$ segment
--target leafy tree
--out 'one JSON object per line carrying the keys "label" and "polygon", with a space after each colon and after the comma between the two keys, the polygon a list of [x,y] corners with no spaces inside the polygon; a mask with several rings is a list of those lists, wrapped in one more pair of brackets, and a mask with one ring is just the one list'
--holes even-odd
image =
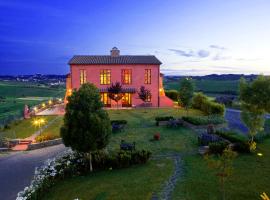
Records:
{"label": "leafy tree", "polygon": [[152,93],[151,95],[151,91],[147,89],[143,86],[142,87],[141,85],[140,90],[138,93],[139,98],[145,103],[147,102],[150,97],[151,100]]}
{"label": "leafy tree", "polygon": [[254,139],[254,138],[259,131],[263,131],[264,124],[265,122],[264,111],[257,108],[256,107],[245,104],[242,104],[242,108],[241,117],[242,120],[248,128],[249,130],[249,134],[251,138],[251,144],[253,143]]}
{"label": "leafy tree", "polygon": [[192,80],[188,78],[185,78],[181,80],[180,85],[180,89],[179,94],[180,102],[185,109],[187,109],[186,110],[188,114],[188,109],[191,105],[194,92],[194,84]]}
{"label": "leafy tree", "polygon": [[123,93],[122,86],[120,82],[116,82],[115,85],[113,82],[111,85],[108,89],[108,95],[110,99],[114,100],[117,104],[117,108],[118,108],[118,104],[119,100],[121,100],[123,97]]}
{"label": "leafy tree", "polygon": [[240,100],[246,104],[255,106],[258,110],[263,110],[266,112],[270,112],[270,77],[267,77],[260,75],[255,80],[250,83],[247,83],[247,82],[243,77],[240,81]]}
{"label": "leafy tree", "polygon": [[64,118],[64,124],[61,128],[60,133],[63,140],[65,146],[70,147],[74,150],[88,154],[89,158],[90,171],[93,171],[92,167],[91,152],[105,148],[109,141],[109,137],[111,133],[111,126],[109,117],[106,111],[102,108],[103,106],[100,97],[98,89],[92,84],[86,83],[81,86],[79,90],[75,90],[69,98],[68,96],[68,103],[66,106],[66,112]]}
{"label": "leafy tree", "polygon": [[264,116],[266,112],[270,112],[270,78],[269,78],[262,76],[258,76],[258,78],[252,82],[248,84],[246,80],[242,78],[240,81],[240,94],[241,106],[242,110],[241,117],[242,120],[246,125],[249,129],[249,133],[251,137],[251,144],[253,143],[254,137],[259,131],[263,130],[265,120]]}
{"label": "leafy tree", "polygon": [[208,167],[215,170],[216,172],[216,176],[218,177],[220,185],[220,189],[222,194],[222,199],[224,200],[226,199],[225,192],[225,184],[228,179],[232,174],[233,168],[233,160],[237,155],[237,153],[231,150],[232,149],[228,147],[223,151],[222,155],[219,155],[217,159],[215,158],[211,158],[207,155],[206,154],[205,158],[208,163]]}

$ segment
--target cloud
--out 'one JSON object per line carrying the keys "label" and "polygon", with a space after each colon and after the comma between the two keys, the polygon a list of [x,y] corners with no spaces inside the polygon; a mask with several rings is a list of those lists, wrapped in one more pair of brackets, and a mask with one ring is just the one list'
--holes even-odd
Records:
{"label": "cloud", "polygon": [[197,55],[193,52],[195,51],[185,51],[178,49],[168,49],[171,51],[181,56],[186,57],[194,57]]}
{"label": "cloud", "polygon": [[216,45],[211,45],[208,47],[215,49],[222,50],[226,50],[226,48],[222,46]]}
{"label": "cloud", "polygon": [[231,56],[224,56],[220,53],[218,53],[211,59],[215,61],[222,60],[226,60],[231,59]]}
{"label": "cloud", "polygon": [[199,50],[197,53],[199,57],[204,58],[209,56],[210,54],[210,52],[205,50]]}
{"label": "cloud", "polygon": [[205,58],[209,56],[210,54],[210,52],[206,50],[202,50],[204,49],[198,51],[194,51],[192,50],[186,51],[178,49],[168,49],[168,50],[173,52],[183,57],[192,57]]}

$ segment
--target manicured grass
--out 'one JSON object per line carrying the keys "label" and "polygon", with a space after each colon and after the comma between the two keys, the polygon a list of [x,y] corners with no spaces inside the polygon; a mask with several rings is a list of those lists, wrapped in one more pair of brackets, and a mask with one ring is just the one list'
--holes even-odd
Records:
{"label": "manicured grass", "polygon": [[[20,120],[22,121],[15,122],[10,125],[10,128],[6,129],[3,130],[0,134],[1,137],[5,137],[13,139],[16,138],[20,138],[22,139],[30,136],[35,133],[38,129],[38,127],[35,127],[33,124],[33,120],[35,119],[31,118],[33,119]],[[41,116],[45,119],[46,123],[55,118],[57,116]],[[37,118],[41,118],[41,117],[37,117]]]}
{"label": "manicured grass", "polygon": [[53,122],[54,123],[50,125],[52,126],[50,126],[41,133],[41,135],[51,135],[53,137],[60,137],[60,129],[63,123],[63,117],[59,117]]}
{"label": "manicured grass", "polygon": [[126,169],[106,171],[98,172],[87,175],[88,176],[77,177],[61,181],[54,185],[51,190],[44,195],[43,200],[62,200],[73,199],[78,198],[82,200],[96,199],[103,200],[107,199],[114,200],[138,200],[151,199],[152,193],[159,191],[163,183],[168,179],[172,172],[173,168],[173,164],[172,160],[168,159],[165,159],[157,161],[149,161],[146,165],[136,166]]}
{"label": "manicured grass", "polygon": [[[127,126],[124,131],[113,134],[108,147],[109,150],[115,150],[119,149],[119,145],[122,139],[128,142],[136,142],[136,148],[149,150],[156,154],[164,152],[186,152],[191,151],[196,145],[196,141],[195,133],[188,129],[184,128],[168,128],[163,126],[157,127],[155,124],[155,116],[172,116],[178,118],[186,114],[185,110],[179,109],[170,109],[147,109],[145,113],[145,109],[121,110],[108,110],[111,120],[119,120],[124,119],[128,121]],[[161,137],[160,141],[150,141],[155,133],[160,133]],[[202,115],[199,111],[192,110],[188,113],[191,115]]]}
{"label": "manicured grass", "polygon": [[[234,169],[233,173],[231,177],[228,181],[226,185],[226,193],[227,199],[232,200],[260,199],[259,195],[263,192],[266,192],[269,196],[270,192],[269,182],[270,176],[270,150],[270,139],[264,141],[264,143],[258,145],[258,150],[256,151],[263,153],[263,157],[260,157],[255,154],[251,154],[247,155],[243,154],[237,157],[234,162]],[[221,199],[218,185],[218,181],[213,171],[208,168],[205,160],[200,156],[190,156],[184,158],[185,164],[185,175],[182,181],[178,183],[177,187],[174,192],[174,199],[184,199],[201,200],[199,199],[217,200]]]}

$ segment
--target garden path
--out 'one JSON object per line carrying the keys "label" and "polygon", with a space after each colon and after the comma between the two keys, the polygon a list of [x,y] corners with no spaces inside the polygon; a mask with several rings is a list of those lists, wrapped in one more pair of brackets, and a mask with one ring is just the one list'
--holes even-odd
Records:
{"label": "garden path", "polygon": [[[159,196],[160,196],[162,200],[168,200],[172,199],[172,195],[177,182],[180,178],[182,173],[182,160],[180,154],[176,153],[172,154],[164,154],[155,156],[151,159],[153,159],[170,158],[174,160],[174,169],[173,173],[169,178],[164,184]],[[159,198],[156,192],[152,196],[151,200],[158,200]]]}

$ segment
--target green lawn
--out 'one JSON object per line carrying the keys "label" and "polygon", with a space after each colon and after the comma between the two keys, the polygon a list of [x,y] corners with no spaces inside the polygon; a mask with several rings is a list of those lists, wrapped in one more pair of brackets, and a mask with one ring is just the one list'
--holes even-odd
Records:
{"label": "green lawn", "polygon": [[136,166],[126,169],[108,171],[98,172],[81,177],[77,177],[69,179],[62,181],[57,184],[48,192],[44,194],[43,200],[71,200],[78,198],[81,200],[96,200],[94,199],[101,200],[109,199],[112,200],[136,200],[151,199],[152,193],[158,191],[161,187],[164,182],[168,179],[172,172],[173,168],[173,164],[172,160],[166,159],[156,161],[149,161],[146,165]]}
{"label": "green lawn", "polygon": [[53,137],[60,137],[60,129],[63,123],[63,117],[58,117],[53,123],[53,124],[43,131],[41,135],[51,135]]}
{"label": "green lawn", "polygon": [[[256,154],[246,155],[238,155],[234,162],[234,169],[232,177],[228,181],[226,187],[226,195],[228,200],[235,200],[260,199],[259,195],[263,192],[266,192],[269,196],[270,192],[269,182],[270,178],[270,139],[268,139],[264,141],[264,143],[258,145],[258,152],[264,153],[262,157],[257,156]],[[208,168],[205,160],[201,156],[197,155],[198,156],[191,156],[185,157],[185,175],[182,181],[178,183],[178,185],[174,192],[174,199],[200,200],[201,199],[213,200],[217,200],[221,199],[218,184],[217,178],[213,172],[213,171]]]}
{"label": "green lawn", "polygon": [[[38,129],[38,127],[35,127],[33,124],[33,120],[35,119],[25,119],[27,120],[22,120],[18,122],[15,122],[10,125],[10,128],[2,130],[2,132],[0,132],[0,136],[9,138],[13,139],[16,138],[20,138],[22,139],[30,136],[35,133]],[[44,118],[46,122],[47,123],[57,117],[55,116],[44,116],[41,118]],[[41,117],[36,117],[39,118]]]}
{"label": "green lawn", "polygon": [[[120,141],[123,139],[129,142],[136,142],[136,149],[146,149],[151,151],[156,155],[167,152],[176,152],[181,153],[183,161],[183,174],[174,191],[173,195],[173,199],[199,200],[203,199],[212,200],[217,200],[221,199],[217,178],[214,172],[207,167],[207,163],[201,156],[197,155],[197,135],[191,130],[184,128],[170,129],[166,127],[156,127],[154,118],[157,116],[171,115],[175,117],[179,117],[185,115],[185,111],[180,109],[134,109],[130,110],[108,110],[111,120],[120,119],[124,119],[128,121],[127,127],[123,132],[113,133],[107,150],[119,150]],[[172,173],[174,167],[171,159],[162,159],[161,160],[151,161],[145,165],[132,167],[127,169],[97,172],[81,177],[70,178],[56,183],[50,191],[46,193],[43,199],[62,200],[78,198],[83,200],[92,199],[151,199],[152,192],[158,192],[161,187]],[[263,192],[270,194],[269,184],[270,176],[270,139],[266,139],[263,143],[258,144],[258,152],[262,152],[263,156],[259,157],[255,154],[246,155],[244,154],[238,155],[234,163],[234,172],[226,187],[228,200],[259,199],[259,195]],[[50,127],[43,133],[48,133],[59,134],[59,128],[62,122],[62,118],[60,118]],[[161,141],[150,141],[153,136],[153,134],[158,132],[161,134]],[[189,115],[202,115],[199,111],[189,111]]]}

